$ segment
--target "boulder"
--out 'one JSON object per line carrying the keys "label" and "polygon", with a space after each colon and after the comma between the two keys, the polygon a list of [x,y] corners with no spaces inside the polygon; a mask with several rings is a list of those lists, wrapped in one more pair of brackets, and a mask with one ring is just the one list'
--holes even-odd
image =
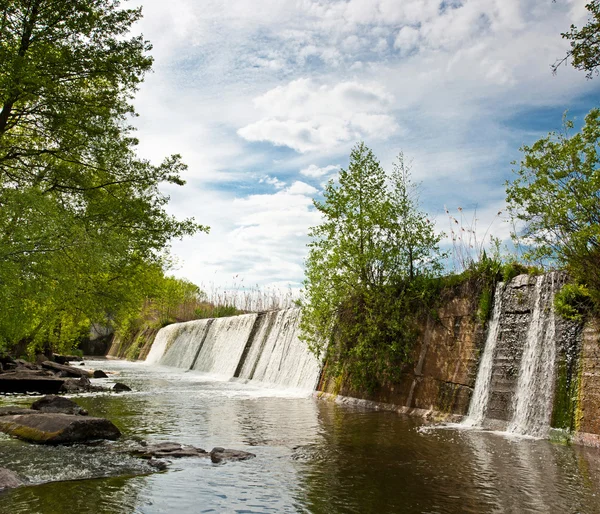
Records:
{"label": "boulder", "polygon": [[59,392],[65,380],[54,377],[50,377],[38,374],[42,372],[32,372],[28,373],[22,372],[17,373],[4,373],[0,375],[0,393],[20,393],[35,392],[45,394],[54,394]]}
{"label": "boulder", "polygon": [[24,484],[23,480],[22,480],[13,472],[5,468],[0,468],[0,492],[6,489],[10,489],[18,487]]}
{"label": "boulder", "polygon": [[100,370],[95,370],[93,373],[93,378],[108,378],[108,376],[104,371]]}
{"label": "boulder", "polygon": [[38,411],[52,413],[59,413],[75,415],[88,415],[88,412],[73,401],[66,398],[53,395],[48,395],[36,401],[32,404],[31,409]]}
{"label": "boulder", "polygon": [[141,446],[132,450],[129,452],[134,456],[145,459],[164,458],[200,457],[208,457],[208,453],[203,449],[190,446],[185,446],[178,443],[173,443],[168,442],[162,443]]}
{"label": "boulder", "polygon": [[60,391],[60,392],[71,393],[83,392],[96,391],[101,391],[106,390],[100,387],[96,387],[91,385],[90,379],[86,377],[82,377],[78,380],[72,379],[66,379]]}
{"label": "boulder", "polygon": [[16,359],[15,362],[17,365],[17,369],[21,368],[29,370],[40,370],[39,366],[23,359]]}
{"label": "boulder", "polygon": [[0,417],[0,431],[27,441],[44,444],[58,444],[82,442],[100,439],[116,440],[121,435],[119,429],[107,419],[83,416],[75,416],[66,414],[46,413],[38,413]]}
{"label": "boulder", "polygon": [[62,373],[66,376],[71,377],[85,377],[87,378],[91,375],[88,371],[73,367],[56,363],[49,361],[44,361],[41,365],[44,369],[48,369],[54,372],[58,373]]}
{"label": "boulder", "polygon": [[117,392],[130,391],[131,391],[131,387],[130,389],[127,385],[120,383],[115,383],[115,385],[113,387],[113,391]]}
{"label": "boulder", "polygon": [[247,460],[256,457],[256,455],[248,452],[237,450],[231,449],[227,449],[220,447],[215,447],[210,453],[210,458],[213,463],[218,463],[232,461],[238,461]]}
{"label": "boulder", "polygon": [[8,416],[26,414],[35,414],[40,412],[36,411],[26,408],[9,406],[7,407],[0,407],[0,417],[4,416]]}

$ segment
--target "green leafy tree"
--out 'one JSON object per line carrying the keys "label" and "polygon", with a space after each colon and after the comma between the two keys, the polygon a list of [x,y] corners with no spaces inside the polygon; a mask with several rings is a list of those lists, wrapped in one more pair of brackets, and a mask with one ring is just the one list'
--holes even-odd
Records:
{"label": "green leafy tree", "polygon": [[530,243],[526,257],[536,260],[545,260],[565,267],[577,281],[588,286],[596,305],[600,304],[600,110],[594,109],[587,115],[585,124],[580,132],[570,135],[569,130],[573,128],[572,122],[566,121],[564,133],[552,133],[533,144],[522,148],[524,155],[515,179],[507,185],[507,198],[511,215],[522,224],[522,230],[517,236]]}
{"label": "green leafy tree", "polygon": [[440,269],[438,245],[440,240],[426,216],[418,211],[409,171],[401,154],[391,176],[387,175],[370,149],[361,142],[352,149],[348,169],[340,171],[338,184],[331,180],[323,191],[324,201],[315,201],[314,205],[322,215],[322,223],[310,229],[309,253],[306,263],[305,295],[301,325],[304,336],[315,353],[322,355],[327,349],[329,369],[339,374],[347,374],[356,385],[372,388],[387,378],[398,365],[408,360],[414,339],[414,328],[407,313],[409,305],[417,295],[415,289],[416,280],[428,276]]}
{"label": "green leafy tree", "polygon": [[159,166],[138,158],[134,150],[137,144],[130,121],[135,114],[131,101],[145,74],[151,69],[150,44],[140,36],[129,36],[133,24],[141,17],[141,9],[123,9],[117,0],[64,1],[53,0],[0,0],[0,346],[24,340],[43,347],[45,335],[61,324],[77,325],[81,320],[99,321],[135,296],[132,291],[146,275],[147,266],[167,266],[169,240],[207,229],[191,220],[177,220],[164,211],[169,198],[159,190],[160,183],[184,184],[180,177],[185,168],[178,155],[169,156]]}
{"label": "green leafy tree", "polygon": [[572,24],[568,32],[562,33],[562,37],[570,41],[570,49],[565,57],[557,61],[552,67],[555,73],[561,65],[571,59],[571,63],[574,68],[586,72],[588,78],[592,78],[593,74],[598,74],[598,68],[600,65],[600,0],[593,0],[586,5],[589,15],[588,22],[583,27],[579,28]]}

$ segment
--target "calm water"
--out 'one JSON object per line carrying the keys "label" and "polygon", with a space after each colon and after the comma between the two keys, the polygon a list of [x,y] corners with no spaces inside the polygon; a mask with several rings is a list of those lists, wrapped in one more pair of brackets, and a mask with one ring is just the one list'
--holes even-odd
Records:
{"label": "calm water", "polygon": [[[0,495],[0,513],[188,513],[215,512],[498,513],[600,513],[600,451],[475,431],[446,429],[421,431],[416,420],[384,412],[364,411],[316,400],[303,393],[265,389],[237,382],[221,382],[196,373],[187,373],[135,363],[103,361],[94,367],[120,373],[118,379],[133,386],[136,392],[117,395],[78,396],[77,401],[94,415],[106,416],[118,425],[124,433],[123,440],[94,447],[50,448],[32,445],[0,436],[0,464],[20,472],[35,484]],[[205,448],[221,446],[252,451],[258,457],[246,462],[213,465],[209,460],[177,459],[166,472],[133,477],[148,470],[143,462],[119,454],[135,437],[151,441],[175,441]],[[31,398],[0,398],[0,404],[28,404]],[[44,483],[59,476],[63,482]],[[107,478],[88,479],[93,475],[102,475]]]}

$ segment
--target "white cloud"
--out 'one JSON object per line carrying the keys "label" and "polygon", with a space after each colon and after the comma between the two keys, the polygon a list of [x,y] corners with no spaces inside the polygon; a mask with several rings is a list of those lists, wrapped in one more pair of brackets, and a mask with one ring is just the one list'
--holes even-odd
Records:
{"label": "white cloud", "polygon": [[[503,183],[521,144],[533,142],[540,134],[560,127],[560,110],[581,106],[582,93],[597,93],[599,84],[565,66],[555,78],[548,68],[569,46],[559,35],[572,24],[585,24],[587,0],[556,2],[533,0],[462,0],[440,10],[440,0],[207,0],[142,0],[145,17],[138,27],[154,45],[155,73],[148,75],[136,99],[141,155],[156,162],[169,153],[181,153],[189,166],[185,188],[165,187],[171,197],[170,212],[213,226],[210,234],[174,243],[175,252],[186,261],[178,273],[197,282],[228,282],[237,272],[252,284],[301,279],[307,229],[320,219],[311,204],[314,188],[337,171],[329,162],[345,167],[352,144],[364,138],[386,168],[401,149],[412,160],[415,179],[422,182],[430,213],[444,205],[479,203],[479,213],[494,213],[504,199]],[[549,114],[523,130],[516,119],[532,117],[530,109],[558,110],[554,125]],[[267,189],[273,194],[256,194]]]}
{"label": "white cloud", "polygon": [[394,47],[405,52],[408,52],[416,48],[420,38],[420,34],[418,29],[410,26],[405,26],[400,29],[397,35],[394,42]]}
{"label": "white cloud", "polygon": [[319,178],[339,172],[340,166],[338,165],[330,165],[323,167],[319,167],[313,164],[312,164],[306,168],[301,169],[300,172],[302,175],[313,178]]}
{"label": "white cloud", "polygon": [[318,150],[331,150],[343,143],[353,142],[365,138],[385,139],[398,131],[399,127],[389,110],[394,98],[379,85],[354,82],[341,82],[333,86],[321,85],[310,79],[298,79],[284,86],[279,86],[254,99],[254,105],[265,117],[238,130],[239,135],[249,141],[267,141],[279,146],[287,146],[301,153]]}

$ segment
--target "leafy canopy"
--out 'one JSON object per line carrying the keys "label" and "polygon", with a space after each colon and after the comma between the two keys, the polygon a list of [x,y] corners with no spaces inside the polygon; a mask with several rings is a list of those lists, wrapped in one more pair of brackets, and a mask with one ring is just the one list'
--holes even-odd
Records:
{"label": "leafy canopy", "polygon": [[321,356],[327,349],[329,370],[349,374],[355,383],[371,387],[388,377],[391,369],[408,359],[415,329],[406,315],[410,304],[418,295],[418,279],[437,273],[440,269],[438,244],[442,236],[435,233],[427,216],[419,211],[408,167],[401,154],[390,175],[386,173],[370,149],[361,142],[352,149],[348,169],[340,170],[339,183],[330,181],[325,188],[322,201],[315,201],[314,205],[322,215],[322,223],[310,229],[309,253],[306,263],[305,295],[301,325],[303,335],[314,352]]}
{"label": "leafy canopy", "polygon": [[169,156],[159,166],[138,158],[134,150],[137,144],[130,121],[135,114],[131,101],[146,72],[151,70],[150,45],[142,36],[129,36],[133,24],[141,17],[141,9],[123,9],[117,0],[0,0],[0,345],[35,340],[68,317],[75,324],[102,320],[118,310],[120,304],[135,296],[132,292],[146,274],[147,267],[167,265],[169,240],[207,229],[190,219],[180,221],[165,213],[168,197],[159,189],[160,183],[184,184],[180,174],[186,169],[178,155]]}
{"label": "leafy canopy", "polygon": [[536,260],[549,260],[567,268],[573,277],[582,284],[587,284],[596,304],[600,304],[600,109],[593,109],[586,117],[584,126],[580,132],[570,135],[568,131],[573,128],[572,122],[566,121],[564,133],[550,134],[533,145],[522,147],[524,157],[512,183],[507,183],[507,200],[512,215],[524,225],[520,235],[531,244],[527,256]]}
{"label": "leafy canopy", "polygon": [[593,74],[598,74],[598,68],[600,65],[600,0],[594,0],[585,5],[589,13],[588,22],[581,29],[571,24],[570,31],[561,34],[563,38],[569,40],[571,48],[565,57],[557,61],[552,67],[553,71],[556,72],[560,66],[570,58],[573,67],[582,71],[586,71],[587,78],[592,78]]}

